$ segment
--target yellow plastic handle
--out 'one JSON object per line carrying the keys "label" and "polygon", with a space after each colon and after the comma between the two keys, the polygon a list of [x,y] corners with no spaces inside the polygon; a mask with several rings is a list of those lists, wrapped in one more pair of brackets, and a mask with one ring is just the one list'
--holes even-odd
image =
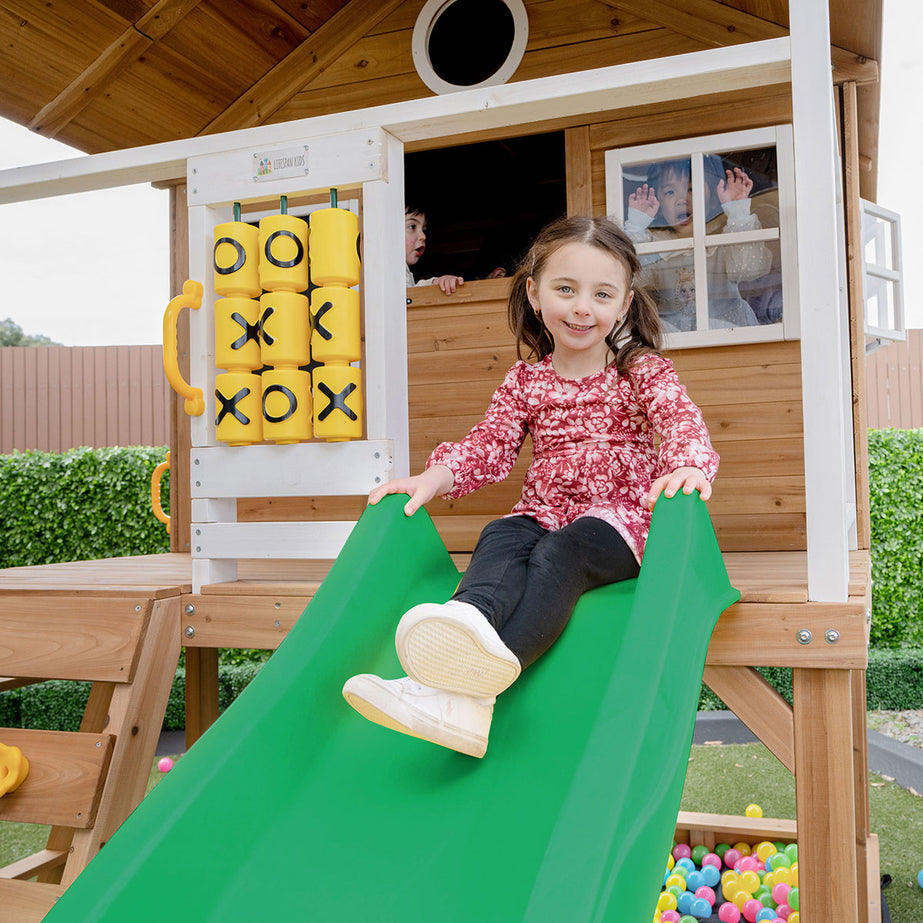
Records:
{"label": "yellow plastic handle", "polygon": [[161,502],[161,480],[164,472],[170,469],[170,452],[168,449],[165,461],[157,465],[152,473],[151,482],[151,501],[152,509],[156,519],[165,524],[168,536],[170,533],[170,516],[164,513]]}
{"label": "yellow plastic handle", "polygon": [[18,747],[0,744],[0,797],[17,789],[29,774],[29,762]]}
{"label": "yellow plastic handle", "polygon": [[179,370],[177,358],[177,336],[176,329],[179,313],[185,307],[195,310],[200,307],[203,290],[202,284],[193,280],[187,280],[183,286],[183,293],[171,299],[164,313],[163,326],[163,355],[164,367],[167,378],[174,390],[185,398],[184,409],[189,416],[198,416],[204,412],[205,406],[202,390],[190,385],[183,379]]}

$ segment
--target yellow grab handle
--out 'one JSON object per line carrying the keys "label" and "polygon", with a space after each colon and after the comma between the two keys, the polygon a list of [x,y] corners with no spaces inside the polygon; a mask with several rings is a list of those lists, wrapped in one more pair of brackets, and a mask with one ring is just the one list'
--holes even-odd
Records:
{"label": "yellow grab handle", "polygon": [[22,783],[29,773],[29,762],[18,747],[0,744],[0,797],[9,792],[15,791]]}
{"label": "yellow grab handle", "polygon": [[185,412],[191,416],[201,415],[205,408],[202,390],[188,384],[182,377],[178,367],[176,326],[180,311],[185,307],[195,310],[200,307],[203,290],[202,284],[193,280],[187,280],[183,286],[183,293],[171,299],[164,313],[163,326],[163,358],[165,371],[168,381],[176,392],[186,398],[184,405]]}
{"label": "yellow grab handle", "polygon": [[161,482],[162,476],[165,471],[170,469],[170,451],[168,450],[166,454],[166,460],[155,467],[151,477],[151,501],[152,509],[156,519],[165,524],[168,536],[170,533],[170,516],[164,513],[161,502]]}

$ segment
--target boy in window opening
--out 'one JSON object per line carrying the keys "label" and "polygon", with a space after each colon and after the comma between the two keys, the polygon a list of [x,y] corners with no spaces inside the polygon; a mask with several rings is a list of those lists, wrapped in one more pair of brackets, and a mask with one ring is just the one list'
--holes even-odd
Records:
{"label": "boy in window opening", "polygon": [[446,294],[453,294],[458,286],[464,284],[464,279],[460,276],[448,274],[415,281],[411,268],[416,265],[425,252],[426,240],[426,223],[425,214],[419,207],[407,204],[405,208],[405,245],[406,267],[406,283],[407,287],[429,285],[437,285]]}
{"label": "boy in window opening", "polygon": [[[768,276],[772,268],[772,253],[762,241],[706,247],[709,329],[749,326],[781,320],[781,281],[773,277],[767,286],[753,283]],[[624,228],[635,243],[691,237],[693,233],[693,200],[689,158],[650,164],[646,182],[629,195]],[[669,332],[696,330],[694,257],[690,249],[642,255],[642,282],[655,297],[665,329]],[[718,156],[706,155],[704,159],[706,220],[707,226],[723,212],[726,220],[721,233],[755,230],[762,226],[758,216],[751,211],[752,178],[740,167],[724,168]],[[753,293],[756,310],[743,295]]]}

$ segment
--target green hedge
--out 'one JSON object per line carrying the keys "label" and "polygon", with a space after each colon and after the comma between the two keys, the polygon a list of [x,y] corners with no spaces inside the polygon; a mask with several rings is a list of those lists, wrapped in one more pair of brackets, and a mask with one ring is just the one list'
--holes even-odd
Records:
{"label": "green hedge", "polygon": [[[150,479],[155,466],[166,458],[166,447],[118,447],[98,449],[79,448],[61,454],[29,452],[0,456],[0,567],[8,567],[168,552],[170,542],[163,525],[156,520],[151,510]],[[169,494],[169,472],[165,474],[160,488],[166,512]]]}
{"label": "green hedge", "polygon": [[[923,709],[923,649],[915,648],[875,649],[869,651],[869,662],[866,676],[867,690],[867,707],[871,710],[898,710]],[[792,668],[776,667],[756,668],[791,705],[792,699]],[[699,703],[699,710],[724,710],[727,706],[703,683]]]}
{"label": "green hedge", "polygon": [[871,641],[873,647],[892,647],[923,644],[923,482],[923,430],[901,430],[888,429],[869,431],[869,460],[873,602]]}

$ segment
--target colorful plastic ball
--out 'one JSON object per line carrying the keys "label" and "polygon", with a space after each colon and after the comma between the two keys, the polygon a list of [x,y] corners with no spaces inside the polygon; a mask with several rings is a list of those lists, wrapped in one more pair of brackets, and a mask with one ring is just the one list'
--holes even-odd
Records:
{"label": "colorful plastic ball", "polygon": [[800,913],[794,910],[788,918],[787,923],[800,923]]}
{"label": "colorful plastic ball", "polygon": [[755,803],[750,803],[745,810],[745,816],[753,818],[759,818],[763,816],[763,812],[761,806]]}
{"label": "colorful plastic ball", "polygon": [[763,841],[757,845],[756,854],[761,861],[766,862],[768,858],[779,852],[773,843],[767,841]]}
{"label": "colorful plastic ball", "polygon": [[921,869],[918,873],[917,878],[917,882],[920,887],[923,888],[923,869]]}
{"label": "colorful plastic ball", "polygon": [[691,916],[692,915],[684,914],[680,919],[679,923],[698,923],[695,917]]}
{"label": "colorful plastic ball", "polygon": [[739,923],[741,916],[740,910],[733,902],[726,902],[719,907],[718,912],[718,917],[721,923]]}
{"label": "colorful plastic ball", "polygon": [[714,905],[716,901],[716,894],[710,887],[703,885],[696,889],[694,893],[696,898],[704,899],[709,902],[709,904]]}
{"label": "colorful plastic ball", "polygon": [[705,846],[700,844],[693,847],[691,851],[690,857],[697,865],[701,865],[703,857],[708,854],[708,848]]}
{"label": "colorful plastic ball", "polygon": [[739,887],[752,895],[760,885],[759,877],[754,870],[745,870],[739,873]]}
{"label": "colorful plastic ball", "polygon": [[742,857],[740,851],[733,847],[729,847],[722,856],[724,864],[729,868],[734,868],[737,862],[739,862]]}
{"label": "colorful plastic ball", "polygon": [[712,914],[712,904],[703,898],[695,898],[692,903],[691,908],[691,915],[698,919],[708,919]]}
{"label": "colorful plastic ball", "polygon": [[678,896],[677,908],[681,914],[691,914],[692,904],[695,899],[693,894],[687,891]]}
{"label": "colorful plastic ball", "polygon": [[660,923],[679,923],[680,919],[680,914],[674,909],[663,910],[660,916]]}
{"label": "colorful plastic ball", "polygon": [[718,843],[714,849],[714,853],[723,859],[725,853],[731,848],[729,844],[725,843]]}
{"label": "colorful plastic ball", "polygon": [[751,898],[745,902],[742,908],[742,914],[744,918],[749,923],[756,923],[757,915],[761,910],[765,909],[762,904],[758,900]]}
{"label": "colorful plastic ball", "polygon": [[701,872],[697,871],[691,871],[686,877],[686,885],[687,889],[693,892],[697,891],[705,883]]}
{"label": "colorful plastic ball", "polygon": [[691,847],[687,844],[681,844],[676,845],[673,849],[672,852],[673,857],[677,860],[684,858],[689,858],[691,855]]}
{"label": "colorful plastic ball", "polygon": [[759,862],[757,857],[751,855],[742,857],[736,867],[740,871],[756,871],[759,867]]}
{"label": "colorful plastic ball", "polygon": [[700,863],[703,868],[706,866],[713,866],[720,870],[722,863],[720,856],[713,852],[706,852],[703,856]]}
{"label": "colorful plastic ball", "polygon": [[170,757],[164,756],[158,761],[157,766],[158,770],[163,773],[169,772],[174,767],[174,761]]}
{"label": "colorful plastic ball", "polygon": [[792,913],[792,908],[786,903],[781,903],[777,905],[776,910],[777,916],[783,920],[787,920]]}
{"label": "colorful plastic ball", "polygon": [[664,891],[659,896],[657,904],[658,911],[676,910],[677,906],[677,898],[672,892]]}
{"label": "colorful plastic ball", "polygon": [[683,857],[678,859],[674,867],[674,870],[681,874],[685,874],[682,870],[686,872],[694,871],[696,867],[694,862],[688,857]]}
{"label": "colorful plastic ball", "polygon": [[756,913],[756,919],[757,923],[764,923],[764,921],[770,921],[775,918],[775,911],[769,908],[765,907]]}
{"label": "colorful plastic ball", "polygon": [[798,848],[797,843],[791,843],[785,846],[784,851],[789,857],[793,862],[797,861],[798,853]]}
{"label": "colorful plastic ball", "polygon": [[789,892],[787,899],[787,903],[791,906],[793,911],[800,911],[800,896],[798,887],[793,887]]}
{"label": "colorful plastic ball", "polygon": [[671,889],[678,886],[681,890],[685,890],[685,878],[681,875],[673,873],[666,879],[666,888]]}
{"label": "colorful plastic ball", "polygon": [[712,865],[705,865],[702,868],[700,873],[704,884],[712,888],[716,887],[720,880],[720,874],[718,868]]}
{"label": "colorful plastic ball", "polygon": [[734,848],[742,855],[740,856],[746,856],[752,854],[752,848],[750,844],[742,841],[734,844]]}
{"label": "colorful plastic ball", "polygon": [[790,885],[781,881],[772,888],[772,895],[777,904],[787,903],[787,897],[791,889]]}

